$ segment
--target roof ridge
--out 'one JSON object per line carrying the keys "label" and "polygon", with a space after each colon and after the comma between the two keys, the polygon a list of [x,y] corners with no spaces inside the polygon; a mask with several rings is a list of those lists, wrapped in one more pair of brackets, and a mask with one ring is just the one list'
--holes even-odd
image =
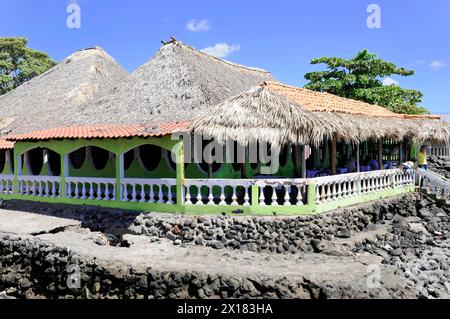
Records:
{"label": "roof ridge", "polygon": [[173,37],[171,37],[169,41],[162,41],[163,45],[163,46],[173,44],[179,45],[193,51],[195,53],[206,57],[215,61],[219,62],[235,67],[244,69],[250,71],[271,74],[271,72],[262,68],[254,67],[247,66],[233,62],[223,59],[216,57],[201,51],[181,41],[180,41]]}

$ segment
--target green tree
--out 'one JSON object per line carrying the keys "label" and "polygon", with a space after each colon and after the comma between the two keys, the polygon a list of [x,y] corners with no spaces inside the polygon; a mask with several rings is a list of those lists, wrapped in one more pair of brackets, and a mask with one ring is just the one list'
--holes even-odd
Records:
{"label": "green tree", "polygon": [[317,91],[326,92],[343,97],[359,100],[369,103],[379,105],[385,107],[393,112],[407,114],[422,114],[427,113],[426,109],[418,105],[422,100],[423,95],[420,91],[409,89],[405,89],[395,84],[389,85],[383,85],[383,79],[391,75],[410,76],[414,75],[414,71],[398,67],[393,63],[379,59],[375,55],[368,52],[368,50],[360,50],[355,57],[349,60],[335,57],[324,57],[312,59],[311,64],[326,64],[328,69],[327,71],[312,72],[305,74],[305,78],[310,82],[306,84],[305,88]]}
{"label": "green tree", "polygon": [[4,94],[15,88],[34,77],[43,73],[56,64],[46,53],[40,52],[27,47],[28,40],[24,38],[0,38],[0,95]]}

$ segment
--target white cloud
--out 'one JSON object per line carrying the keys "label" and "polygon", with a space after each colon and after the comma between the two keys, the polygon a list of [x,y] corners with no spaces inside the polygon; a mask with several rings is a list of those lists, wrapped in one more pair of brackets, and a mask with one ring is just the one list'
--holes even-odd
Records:
{"label": "white cloud", "polygon": [[210,22],[209,21],[205,19],[198,21],[195,19],[191,19],[193,20],[188,21],[187,26],[186,26],[189,31],[196,32],[202,32],[209,31],[211,28]]}
{"label": "white cloud", "polygon": [[448,65],[445,61],[441,60],[432,60],[429,65],[433,70],[438,70],[447,67]]}
{"label": "white cloud", "polygon": [[385,86],[398,85],[399,83],[399,82],[391,78],[388,77],[386,78],[382,81],[383,86],[384,85]]}
{"label": "white cloud", "polygon": [[230,45],[226,43],[218,43],[213,46],[208,47],[201,50],[203,52],[207,54],[209,54],[219,58],[224,58],[228,56],[232,53],[240,50],[240,45],[235,45],[237,44]]}

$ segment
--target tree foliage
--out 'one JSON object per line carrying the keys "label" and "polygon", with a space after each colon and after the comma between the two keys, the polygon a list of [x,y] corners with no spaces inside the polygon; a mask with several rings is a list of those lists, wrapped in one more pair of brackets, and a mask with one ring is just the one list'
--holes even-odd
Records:
{"label": "tree foliage", "polygon": [[413,76],[415,71],[397,67],[394,63],[378,59],[375,54],[368,53],[368,50],[360,50],[355,57],[349,60],[335,57],[324,57],[312,59],[311,64],[327,64],[328,71],[311,72],[304,75],[309,82],[305,87],[312,90],[331,93],[339,96],[363,101],[369,103],[383,106],[396,113],[411,114],[423,114],[427,112],[425,108],[418,105],[422,100],[423,95],[420,91],[409,89],[404,89],[397,85],[383,85],[383,78],[393,75],[408,76]]}
{"label": "tree foliage", "polygon": [[43,73],[56,64],[47,54],[27,47],[28,40],[24,38],[0,38],[0,95],[4,94],[15,88],[34,77]]}

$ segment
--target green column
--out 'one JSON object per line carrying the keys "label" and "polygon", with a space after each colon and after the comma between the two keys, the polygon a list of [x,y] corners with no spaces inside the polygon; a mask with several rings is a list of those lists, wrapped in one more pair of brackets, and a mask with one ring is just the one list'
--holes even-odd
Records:
{"label": "green column", "polygon": [[[251,188],[251,206],[255,208],[259,206],[259,186],[255,185],[252,185]],[[261,190],[262,192],[262,189]]]}
{"label": "green column", "polygon": [[116,180],[115,191],[115,197],[116,201],[120,201],[121,199],[121,181],[123,177],[124,179],[124,157],[123,153],[115,153],[115,172],[116,170],[115,176]]}
{"label": "green column", "polygon": [[184,152],[183,141],[181,141],[177,143],[177,144],[174,148],[174,149],[176,156],[176,197],[177,205],[184,205],[184,177],[185,179],[184,170]]}
{"label": "green column", "polygon": [[312,212],[315,212],[317,208],[316,199],[316,185],[315,183],[311,183],[307,185],[307,204],[309,208]]}
{"label": "green column", "polygon": [[67,196],[66,191],[66,177],[70,176],[69,175],[69,169],[68,158],[68,154],[62,153],[60,153],[61,173],[60,172],[61,178],[61,184],[60,191],[61,189],[60,197],[65,197]]}
{"label": "green column", "polygon": [[18,176],[21,175],[22,166],[21,159],[21,154],[17,154],[16,149],[13,153],[14,169],[14,176],[13,193],[14,195],[18,195],[19,193],[19,187]]}

